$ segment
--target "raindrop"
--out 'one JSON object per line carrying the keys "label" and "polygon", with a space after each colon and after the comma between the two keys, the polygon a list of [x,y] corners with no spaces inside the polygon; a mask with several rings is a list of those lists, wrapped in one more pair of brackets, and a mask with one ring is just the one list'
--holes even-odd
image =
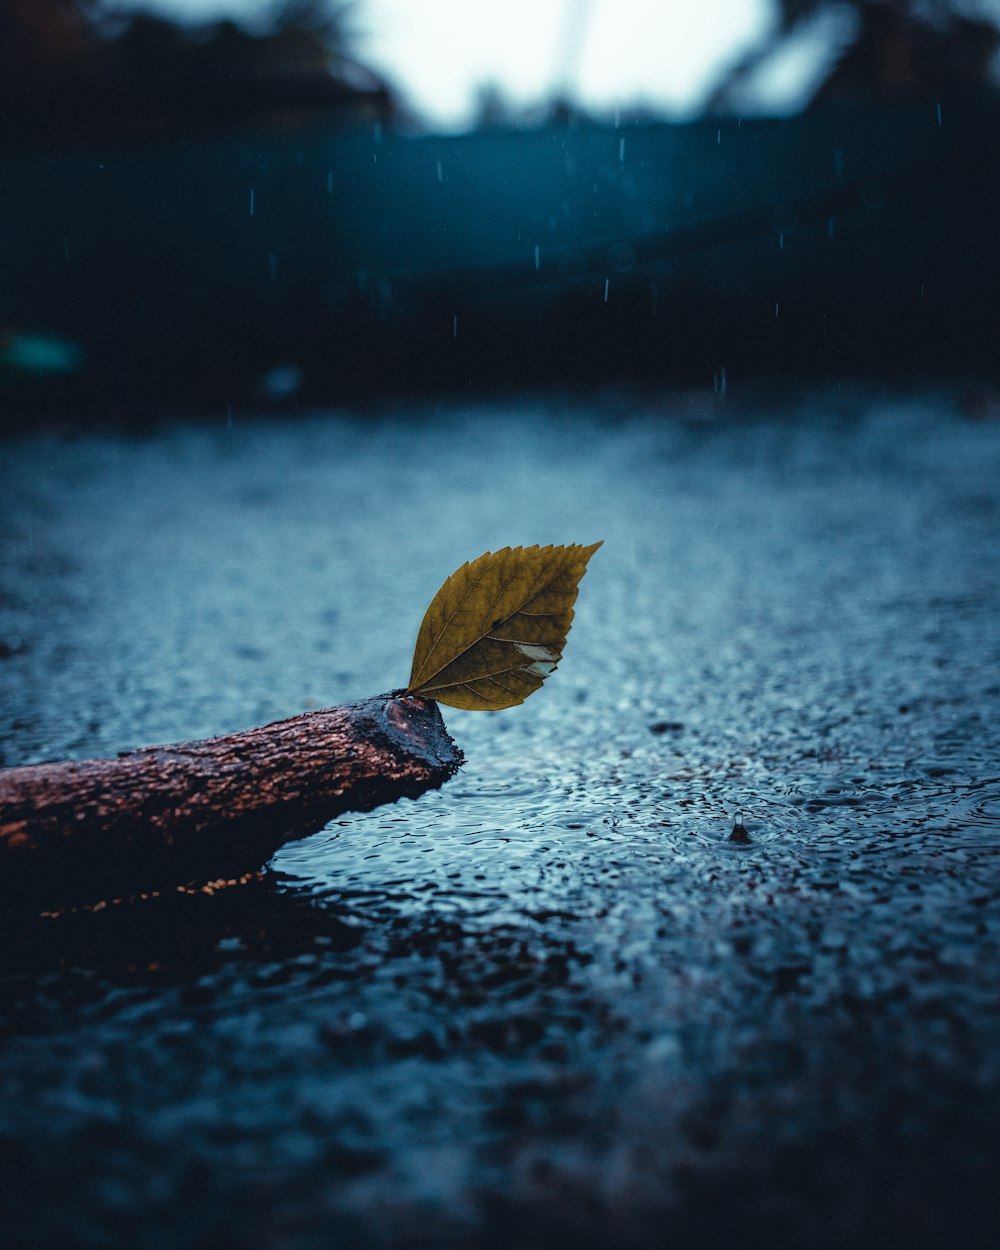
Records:
{"label": "raindrop", "polygon": [[715,393],[721,397],[725,395],[728,389],[727,374],[726,366],[722,366],[719,370],[715,372],[713,379]]}
{"label": "raindrop", "polygon": [[775,305],[775,318],[777,319],[779,316],[780,303],[776,302]]}
{"label": "raindrop", "polygon": [[936,109],[937,123],[940,128],[943,124],[942,111],[942,107],[940,101],[936,105]]}
{"label": "raindrop", "polygon": [[456,314],[453,318],[453,324],[452,328],[453,338],[457,338],[458,332],[458,317]]}
{"label": "raindrop", "polygon": [[380,144],[382,141],[382,124],[376,120],[373,125],[373,135],[375,143]]}
{"label": "raindrop", "polygon": [[254,188],[250,188],[249,205],[249,215],[253,217],[255,208],[255,192]]}
{"label": "raindrop", "polygon": [[537,272],[540,268],[540,247],[536,244],[534,247],[534,267]]}
{"label": "raindrop", "polygon": [[619,161],[624,163],[625,155],[625,151],[626,141],[624,137],[621,137],[619,145]]}
{"label": "raindrop", "polygon": [[610,279],[606,277],[604,287],[604,302],[607,303],[608,302],[609,292]]}
{"label": "raindrop", "polygon": [[717,131],[717,144],[721,145],[721,127]]}
{"label": "raindrop", "polygon": [[738,811],[735,816],[733,827],[729,835],[729,841],[741,845],[747,845],[751,844],[751,839],[749,834],[743,823],[743,813]]}
{"label": "raindrop", "polygon": [[783,232],[779,234],[779,250],[783,250],[783,244],[784,236]]}

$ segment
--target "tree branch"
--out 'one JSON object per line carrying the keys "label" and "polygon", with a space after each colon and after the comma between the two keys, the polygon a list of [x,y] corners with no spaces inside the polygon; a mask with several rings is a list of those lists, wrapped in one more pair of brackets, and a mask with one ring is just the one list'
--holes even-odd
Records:
{"label": "tree branch", "polygon": [[365,811],[442,786],[460,767],[464,757],[447,733],[436,702],[395,692],[222,737],[135,750],[109,760],[55,763],[0,770],[0,896],[26,905],[54,907],[176,887],[193,880],[233,878],[262,865],[283,843],[314,831],[344,811]]}

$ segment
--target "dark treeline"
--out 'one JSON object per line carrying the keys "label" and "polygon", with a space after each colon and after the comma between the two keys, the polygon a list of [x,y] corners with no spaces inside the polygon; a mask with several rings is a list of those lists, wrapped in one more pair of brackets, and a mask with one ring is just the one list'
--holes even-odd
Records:
{"label": "dark treeline", "polygon": [[[120,10],[107,0],[0,0],[0,140],[8,142],[64,134],[133,135],[185,127],[231,126],[235,117],[257,128],[280,129],[314,119],[324,111],[386,120],[401,116],[398,97],[357,56],[354,21],[357,5],[346,0],[275,0],[251,27],[230,19],[185,24],[144,10]],[[772,17],[758,39],[730,64],[704,94],[703,112],[716,116],[768,110],[761,78],[789,44],[832,19],[842,46],[840,53],[813,86],[806,107],[849,106],[997,89],[996,66],[1000,35],[996,21],[967,12],[953,0],[776,0]],[[587,115],[567,83],[529,107],[512,103],[496,83],[482,83],[477,96],[476,129],[597,123],[607,119]],[[656,119],[650,109],[639,105],[621,110],[619,120],[642,122]]]}
{"label": "dark treeline", "polygon": [[349,6],[317,0],[277,0],[253,29],[228,19],[183,24],[143,10],[124,12],[98,0],[0,0],[0,140],[11,143],[64,138],[144,137],[177,130],[231,128],[234,121],[258,129],[283,129],[327,112],[349,117],[389,116],[393,96],[381,78],[354,59]]}
{"label": "dark treeline", "polygon": [[825,76],[816,84],[808,106],[841,105],[848,106],[953,94],[957,91],[996,91],[995,60],[1000,44],[1000,32],[994,22],[962,12],[952,0],[800,0],[777,0],[775,18],[769,29],[722,76],[707,97],[708,111],[733,111],[742,94],[790,40],[807,33],[818,21],[835,14],[846,43]]}

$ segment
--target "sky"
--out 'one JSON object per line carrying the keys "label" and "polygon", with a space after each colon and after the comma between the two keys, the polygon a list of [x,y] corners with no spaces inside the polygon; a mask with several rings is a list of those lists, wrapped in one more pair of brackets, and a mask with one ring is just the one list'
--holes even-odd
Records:
{"label": "sky", "polygon": [[[772,0],[479,0],[359,0],[355,7],[359,59],[385,75],[417,113],[441,129],[460,129],[472,119],[477,86],[493,82],[514,105],[538,104],[564,84],[583,106],[603,111],[640,102],[679,118],[696,111],[710,80],[766,29],[773,11]],[[204,20],[225,15],[251,21],[265,9],[265,0],[125,0],[124,7],[145,7],[173,16]]]}

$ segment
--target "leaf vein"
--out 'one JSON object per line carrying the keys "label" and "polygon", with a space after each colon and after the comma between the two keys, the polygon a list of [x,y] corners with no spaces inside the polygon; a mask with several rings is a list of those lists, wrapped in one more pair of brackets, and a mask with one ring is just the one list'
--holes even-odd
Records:
{"label": "leaf vein", "polygon": [[518,704],[541,685],[559,663],[574,616],[573,608],[589,558],[601,543],[590,545],[506,547],[465,564],[446,580],[424,615],[413,663],[409,691],[464,709],[501,708]]}

